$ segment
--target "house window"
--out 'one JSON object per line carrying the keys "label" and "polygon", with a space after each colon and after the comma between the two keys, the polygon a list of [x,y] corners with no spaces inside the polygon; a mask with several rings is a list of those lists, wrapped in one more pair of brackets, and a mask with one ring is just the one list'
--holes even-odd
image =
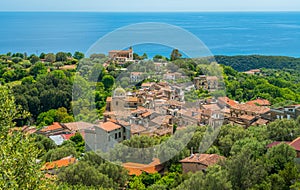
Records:
{"label": "house window", "polygon": [[119,132],[119,138],[121,138],[121,132]]}
{"label": "house window", "polygon": [[117,137],[117,133],[115,133],[115,139],[119,138]]}

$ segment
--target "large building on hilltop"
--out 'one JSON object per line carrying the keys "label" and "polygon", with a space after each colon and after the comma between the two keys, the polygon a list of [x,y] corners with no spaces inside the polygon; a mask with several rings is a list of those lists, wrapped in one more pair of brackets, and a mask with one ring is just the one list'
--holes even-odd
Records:
{"label": "large building on hilltop", "polygon": [[127,50],[113,50],[109,51],[109,58],[115,61],[120,62],[124,62],[131,61],[135,60],[133,58],[133,50],[134,49],[130,48]]}

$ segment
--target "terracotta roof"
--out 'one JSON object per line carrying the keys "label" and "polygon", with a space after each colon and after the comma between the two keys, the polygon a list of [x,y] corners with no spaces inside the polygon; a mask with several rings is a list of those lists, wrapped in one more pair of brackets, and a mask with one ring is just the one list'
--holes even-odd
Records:
{"label": "terracotta roof", "polygon": [[131,111],[131,113],[142,113],[147,112],[147,109],[143,107],[140,107],[140,106],[136,109]]}
{"label": "terracotta roof", "polygon": [[251,121],[256,118],[254,117],[256,116],[246,115],[242,115],[238,117],[245,120]]}
{"label": "terracotta roof", "polygon": [[60,160],[51,162],[49,162],[45,163],[43,167],[42,166],[41,170],[52,170],[50,169],[65,167],[75,163],[76,161],[76,159],[72,157],[67,157]]}
{"label": "terracotta roof", "polygon": [[131,175],[135,175],[139,176],[140,175],[144,172],[145,172],[149,174],[153,174],[162,171],[164,167],[163,166],[160,162],[159,159],[156,158],[149,164],[131,163],[133,162],[125,163],[124,162],[123,167],[128,170],[130,176]]}
{"label": "terracotta roof", "polygon": [[101,128],[108,132],[111,131],[118,129],[120,129],[122,126],[110,121],[104,123],[100,123],[100,128]]}
{"label": "terracotta roof", "polygon": [[230,109],[229,108],[225,108],[221,110],[223,114],[224,113],[228,113],[229,114],[230,113]]}
{"label": "terracotta roof", "polygon": [[284,142],[278,141],[274,141],[276,142],[273,142],[269,144],[265,147],[270,148],[271,148],[278,145],[282,143],[289,144],[292,142],[286,142],[282,141]]}
{"label": "terracotta roof", "polygon": [[163,86],[164,87],[168,86],[168,83],[166,82],[160,81],[160,82],[156,84],[159,86]]}
{"label": "terracotta roof", "polygon": [[148,111],[144,113],[143,112],[142,117],[147,117],[151,115],[151,112]]}
{"label": "terracotta roof", "polygon": [[106,102],[111,102],[112,101],[112,97],[107,97]]}
{"label": "terracotta roof", "polygon": [[263,114],[269,111],[271,109],[266,107],[253,105],[247,104],[238,104],[234,106],[233,105],[232,109],[243,110],[241,111],[251,112],[259,114]]}
{"label": "terracotta roof", "polygon": [[109,112],[107,111],[102,114],[105,116],[112,116],[116,115],[116,112],[115,111]]}
{"label": "terracotta roof", "polygon": [[[71,137],[75,136],[76,133],[71,133],[73,134],[63,134],[61,135],[64,140],[70,140]],[[83,138],[85,137],[85,135],[84,131],[81,131],[80,133]]]}
{"label": "terracotta roof", "polygon": [[204,105],[200,105],[205,109],[213,111],[220,110],[220,107],[216,104],[208,104]]}
{"label": "terracotta roof", "polygon": [[57,176],[56,175],[52,175],[48,173],[45,173],[45,178],[47,179],[51,179],[49,180],[53,179],[51,180],[56,179],[57,179]]}
{"label": "terracotta roof", "polygon": [[255,123],[258,125],[265,125],[269,123],[269,121],[264,119],[260,119],[262,118],[258,119]]}
{"label": "terracotta roof", "polygon": [[237,102],[227,97],[219,97],[218,100],[221,104],[224,104],[231,107],[239,103],[237,103]]}
{"label": "terracotta roof", "polygon": [[198,163],[208,166],[213,165],[219,162],[220,160],[225,159],[225,157],[215,154],[195,154],[197,155],[193,155],[184,159],[179,162],[184,163]]}
{"label": "terracotta roof", "polygon": [[185,108],[187,109],[182,109],[177,112],[181,114],[184,116],[191,117],[196,119],[200,119],[201,118],[201,114],[200,110],[199,110],[195,108]]}
{"label": "terracotta roof", "polygon": [[126,101],[131,102],[138,102],[138,98],[136,97],[126,97]]}
{"label": "terracotta roof", "polygon": [[144,73],[140,72],[131,72],[131,76],[132,75],[138,76]]}
{"label": "terracotta roof", "polygon": [[76,65],[65,65],[59,68],[62,70],[67,70],[76,69]]}
{"label": "terracotta roof", "polygon": [[243,73],[247,74],[251,74],[254,75],[255,73],[251,71],[247,71]]}
{"label": "terracotta roof", "polygon": [[260,73],[262,71],[259,69],[254,69],[250,70],[243,73],[250,74]]}
{"label": "terracotta roof", "polygon": [[158,129],[153,132],[159,136],[163,136],[168,134],[172,134],[173,130],[172,128],[169,128],[165,129]]}
{"label": "terracotta roof", "polygon": [[40,130],[40,131],[44,132],[58,130],[59,129],[63,129],[63,127],[61,126],[62,125],[57,122],[54,122],[52,125],[44,127],[44,128]]}
{"label": "terracotta roof", "polygon": [[291,142],[284,142],[276,141],[268,145],[267,144],[267,148],[271,148],[279,144],[284,143],[288,144],[289,145],[295,149],[296,151],[300,151],[300,137],[298,137],[298,138]]}
{"label": "terracotta roof", "polygon": [[253,72],[261,72],[261,70],[259,69],[253,69],[249,71]]}
{"label": "terracotta roof", "polygon": [[253,105],[268,106],[272,105],[271,104],[268,100],[264,99],[262,99],[258,98],[258,99],[246,102],[246,104]]}
{"label": "terracotta roof", "polygon": [[218,80],[218,77],[214,76],[206,76],[206,79],[209,80]]}
{"label": "terracotta roof", "polygon": [[144,83],[140,86],[145,87],[149,87],[153,85],[153,83]]}
{"label": "terracotta roof", "polygon": [[76,131],[81,130],[92,128],[94,125],[95,124],[84,122],[73,122],[69,123],[64,123],[65,126],[72,131]]}
{"label": "terracotta roof", "polygon": [[109,53],[129,53],[133,51],[131,50],[113,50],[109,51]]}
{"label": "terracotta roof", "polygon": [[60,135],[62,136],[64,140],[70,140],[71,137],[75,136],[75,133],[71,134],[64,134]]}
{"label": "terracotta roof", "polygon": [[176,106],[182,106],[183,103],[176,100],[170,100],[169,99],[168,104]]}
{"label": "terracotta roof", "polygon": [[140,125],[131,125],[130,130],[132,135],[133,134],[140,133],[146,131],[146,128]]}
{"label": "terracotta roof", "polygon": [[23,132],[29,134],[35,133],[37,130],[36,128],[32,126],[33,127],[24,126],[22,129]]}
{"label": "terracotta roof", "polygon": [[206,110],[202,110],[202,114],[200,115],[206,116],[210,116],[214,113],[209,109],[204,109]]}
{"label": "terracotta roof", "polygon": [[155,123],[160,125],[163,124],[163,123],[165,120],[167,116],[165,115],[163,116],[158,116],[152,119],[151,121]]}
{"label": "terracotta roof", "polygon": [[172,119],[174,117],[170,115],[166,115],[164,118],[163,123],[169,123],[170,119]]}
{"label": "terracotta roof", "polygon": [[118,120],[118,123],[124,126],[129,126],[131,124],[129,122],[122,120]]}
{"label": "terracotta roof", "polygon": [[291,142],[289,145],[292,146],[295,150],[300,151],[300,137],[298,137],[298,138]]}
{"label": "terracotta roof", "polygon": [[23,131],[24,131],[30,127],[26,125],[21,128],[22,130]]}
{"label": "terracotta roof", "polygon": [[217,105],[219,104],[205,104],[200,106],[203,107],[205,109],[213,111],[216,111],[222,109]]}

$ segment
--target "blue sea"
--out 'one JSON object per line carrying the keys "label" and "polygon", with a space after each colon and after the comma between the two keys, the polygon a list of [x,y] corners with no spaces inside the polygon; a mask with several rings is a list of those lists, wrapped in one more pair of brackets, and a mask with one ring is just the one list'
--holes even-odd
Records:
{"label": "blue sea", "polygon": [[[236,12],[174,13],[109,13],[87,12],[0,12],[0,53],[15,52],[23,52],[40,54],[42,52],[56,52],[60,51],[69,52],[73,52],[77,51],[86,52],[93,43],[108,33],[125,26],[132,24],[144,22],[161,22],[179,26],[192,33],[202,40],[214,55],[247,55],[251,54],[274,55],[279,55],[300,57],[300,12]],[[134,49],[136,53],[147,53],[149,57],[159,54],[170,56],[171,49],[167,47],[155,47],[155,45],[136,46]]]}

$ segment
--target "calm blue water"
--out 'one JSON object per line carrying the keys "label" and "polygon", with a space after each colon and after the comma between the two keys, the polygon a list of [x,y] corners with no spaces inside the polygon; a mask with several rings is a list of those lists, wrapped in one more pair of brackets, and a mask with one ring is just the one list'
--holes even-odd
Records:
{"label": "calm blue water", "polygon": [[[142,22],[162,22],[180,26],[198,36],[208,47],[214,55],[242,55],[249,54],[282,55],[300,57],[300,12],[294,13],[283,12],[261,13],[48,13],[0,12],[0,53],[15,52],[39,53],[44,52],[54,52],[63,51],[70,52],[79,51],[86,52],[91,45],[98,39],[109,32],[121,27],[131,24]],[[139,53],[145,52],[151,56],[158,54],[169,55],[171,50],[169,48],[148,46],[140,46],[135,48],[135,51]]]}

